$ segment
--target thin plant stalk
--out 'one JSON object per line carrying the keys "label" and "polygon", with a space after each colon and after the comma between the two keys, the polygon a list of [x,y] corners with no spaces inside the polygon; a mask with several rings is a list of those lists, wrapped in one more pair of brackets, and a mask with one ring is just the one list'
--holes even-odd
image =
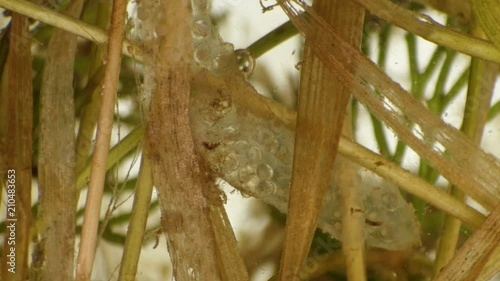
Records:
{"label": "thin plant stalk", "polygon": [[110,29],[107,55],[107,61],[104,79],[101,111],[100,112],[97,130],[97,136],[89,184],[89,191],[87,195],[85,212],[80,245],[77,262],[76,280],[81,281],[89,281],[92,271],[97,243],[98,226],[101,206],[104,183],[106,172],[106,166],[109,150],[113,121],[114,109],[117,91],[121,62],[124,33],[125,15],[127,3],[125,0],[113,0],[112,22]]}
{"label": "thin plant stalk", "polygon": [[[127,154],[135,148],[136,148],[138,144],[141,141],[144,130],[143,126],[139,126],[134,129],[124,138],[118,143],[109,151],[108,158],[106,165],[106,170],[117,164],[119,160],[123,158]],[[87,185],[90,176],[92,163],[89,159],[84,167],[79,173],[77,179],[77,189],[81,190],[83,188]]]}
{"label": "thin plant stalk", "polygon": [[152,174],[148,150],[149,148],[145,147],[142,154],[141,165],[135,191],[133,206],[126,238],[120,267],[118,281],[134,281],[137,271],[137,267],[145,232],[148,215],[150,211],[151,198],[153,189]]}
{"label": "thin plant stalk", "polygon": [[[80,124],[78,130],[76,147],[77,163],[76,168],[78,173],[82,170],[88,158],[97,121],[97,117],[99,116],[99,110],[101,106],[101,91],[97,89],[102,85],[102,81],[104,76],[102,63],[102,52],[99,45],[94,44],[92,45],[91,54],[92,60],[89,69],[89,77],[92,77],[87,84],[87,88],[92,89],[85,93],[84,96],[89,97],[89,102],[84,106],[80,116]],[[107,29],[111,12],[110,1],[106,0],[107,1],[98,1],[97,10],[97,26],[103,30]]]}
{"label": "thin plant stalk", "polygon": [[250,45],[246,49],[251,55],[255,60],[271,49],[297,34],[298,32],[294,25],[289,21],[281,25],[261,38]]}

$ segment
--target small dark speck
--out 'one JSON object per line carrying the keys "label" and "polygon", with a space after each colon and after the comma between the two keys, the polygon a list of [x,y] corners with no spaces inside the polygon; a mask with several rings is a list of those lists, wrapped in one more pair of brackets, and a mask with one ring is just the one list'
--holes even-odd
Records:
{"label": "small dark speck", "polygon": [[351,214],[356,213],[364,213],[364,211],[362,209],[358,208],[350,208],[350,210]]}
{"label": "small dark speck", "polygon": [[378,161],[374,163],[377,167],[380,166],[384,165],[385,164],[381,161]]}
{"label": "small dark speck", "polygon": [[211,143],[207,142],[202,142],[202,145],[206,148],[204,149],[211,150],[212,150],[216,148],[220,145],[220,142]]}
{"label": "small dark speck", "polygon": [[379,222],[370,220],[369,219],[365,219],[365,224],[372,226],[379,226],[383,224],[383,222]]}

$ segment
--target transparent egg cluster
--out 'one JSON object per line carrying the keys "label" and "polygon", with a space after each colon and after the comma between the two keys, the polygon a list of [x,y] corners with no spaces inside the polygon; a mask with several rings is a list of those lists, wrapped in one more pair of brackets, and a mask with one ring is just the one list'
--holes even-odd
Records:
{"label": "transparent egg cluster", "polygon": [[[293,132],[274,120],[263,120],[253,115],[242,106],[233,102],[230,94],[221,89],[198,89],[194,87],[192,94],[190,111],[192,126],[199,151],[207,161],[214,172],[230,184],[237,188],[244,194],[256,197],[275,207],[286,214],[292,170],[294,137]],[[416,245],[419,240],[418,226],[414,216],[412,207],[401,196],[397,188],[368,171],[359,168],[357,181],[361,193],[365,218],[366,242],[370,246],[393,250],[402,250]],[[340,240],[342,227],[342,211],[338,183],[334,168],[328,192],[326,196],[318,223],[318,227]],[[337,161],[349,161],[339,156]]]}
{"label": "transparent egg cluster", "polygon": [[[215,173],[244,194],[257,197],[286,214],[290,187],[292,170],[294,139],[294,132],[275,120],[258,118],[232,99],[232,95],[224,89],[211,89],[205,85],[201,88],[193,85],[191,95],[190,114],[193,132],[198,150],[207,161]],[[402,197],[397,188],[368,171],[359,168],[358,177],[355,181],[359,186],[363,204],[363,212],[365,216],[365,225],[366,243],[370,246],[393,250],[407,249],[418,243],[419,239],[418,227],[412,207]],[[234,73],[239,66],[228,58],[234,58],[232,45],[224,43],[211,23],[208,13],[210,6],[208,0],[192,0],[193,10],[193,28],[192,33],[194,48],[194,58],[198,65],[216,75],[224,74],[225,68],[232,68],[228,73]],[[334,169],[317,226],[339,240],[341,236],[343,213],[338,184],[342,184]],[[336,167],[340,161],[349,161],[338,156]]]}
{"label": "transparent egg cluster", "polygon": [[220,36],[212,24],[210,17],[210,0],[192,0],[193,17],[192,28],[192,34],[194,51],[193,56],[197,65],[203,68],[219,74],[226,72],[230,66],[236,62],[233,53],[233,48],[232,44],[225,43]]}

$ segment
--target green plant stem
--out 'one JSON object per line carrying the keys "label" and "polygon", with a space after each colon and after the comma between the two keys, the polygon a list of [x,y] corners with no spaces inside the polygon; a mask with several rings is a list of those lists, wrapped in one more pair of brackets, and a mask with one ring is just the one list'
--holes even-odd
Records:
{"label": "green plant stem", "polygon": [[[447,50],[445,59],[441,68],[435,87],[433,96],[427,103],[429,110],[439,115],[441,115],[444,108],[443,104],[444,90],[445,83],[447,82],[449,75],[451,66],[457,53],[451,50]],[[421,159],[419,167],[419,175],[431,184],[437,179],[433,176],[436,174],[432,171],[434,170],[425,159]],[[423,220],[424,211],[426,204],[418,198],[415,198],[412,202],[416,211],[417,217]]]}
{"label": "green plant stem", "polygon": [[497,101],[490,109],[488,112],[488,121],[489,121],[495,117],[500,113],[500,101]]}
{"label": "green plant stem", "polygon": [[[106,170],[110,168],[117,163],[125,155],[135,148],[142,138],[144,131],[143,126],[138,126],[124,138],[121,142],[116,145],[110,150],[106,166]],[[77,180],[77,188],[82,189],[86,184],[90,175],[91,165],[91,161],[89,160],[86,165],[84,169],[79,173]]]}
{"label": "green plant stem", "polygon": [[[432,97],[427,103],[429,110],[441,116],[443,110],[443,106],[444,88],[449,76],[451,65],[455,58],[456,52],[449,50],[444,51],[446,54],[445,59],[441,67],[436,84],[435,83],[434,92]],[[434,170],[430,165],[425,159],[420,159],[419,168],[419,172],[418,174],[428,182],[432,184],[436,180]],[[415,209],[415,213],[421,223],[425,218],[425,210],[427,205],[425,201],[424,201],[419,198],[412,198],[412,204]],[[424,87],[420,87],[419,90],[420,91],[419,96],[422,96],[423,88]],[[422,136],[425,138],[427,136]]]}
{"label": "green plant stem", "polygon": [[[109,227],[104,230],[102,234],[102,238],[106,241],[112,243],[116,245],[120,245],[120,246],[124,245],[126,238],[126,236],[115,232],[110,229]],[[158,226],[146,230],[146,234],[149,233],[153,232],[160,227]],[[76,226],[75,231],[77,234],[80,234],[82,229],[81,225],[77,225],[79,226]],[[148,241],[144,241],[145,243]]]}
{"label": "green plant stem", "polygon": [[[95,92],[102,86],[102,81],[104,74],[104,66],[101,66],[94,74],[89,76],[90,77],[85,88],[75,95],[75,110],[77,114],[81,111],[83,111],[80,118],[80,123],[78,137],[79,139],[81,132],[82,128],[86,122],[82,121],[86,118],[83,117],[85,109],[89,104],[93,102],[94,98],[92,95]],[[80,155],[85,156],[83,160],[77,158],[77,171],[81,170],[86,161],[88,157],[88,153],[78,153],[79,144],[77,140],[77,157],[80,157]],[[78,165],[79,161],[84,162]],[[92,128],[92,137],[94,132]]]}
{"label": "green plant stem", "polygon": [[252,56],[255,59],[261,56],[273,48],[277,46],[288,39],[298,34],[298,32],[294,25],[289,21],[283,24],[267,34],[250,45],[246,49]]}
{"label": "green plant stem", "polygon": [[[380,151],[381,155],[388,157],[390,156],[390,152],[389,147],[384,129],[384,127],[380,121],[370,112],[370,117],[372,124],[376,141]],[[377,61],[378,66],[383,70],[385,70],[386,61],[388,46],[388,40],[391,29],[391,24],[386,24],[381,31],[379,37],[379,51]]]}
{"label": "green plant stem", "polygon": [[124,253],[122,257],[118,280],[123,281],[129,280],[134,281],[137,270],[137,264],[139,259],[141,247],[144,237],[147,219],[149,213],[151,200],[151,196],[153,188],[152,174],[148,151],[146,147],[144,150],[139,174],[136,189],[132,211],[130,218],[130,222],[124,247]]}
{"label": "green plant stem", "polygon": [[[438,46],[434,51],[424,70],[420,72],[416,58],[418,57],[417,52],[416,43],[416,39],[415,35],[408,33],[405,37],[405,39],[408,51],[409,63],[411,82],[411,91],[412,95],[421,99],[423,95],[423,91],[437,67],[438,63],[441,59],[444,54],[445,48]],[[402,141],[398,140],[395,151],[391,158],[391,159],[397,163],[401,163],[407,148],[406,144]]]}
{"label": "green plant stem", "polygon": [[[434,93],[432,97],[427,104],[430,111],[435,113],[441,115],[443,108],[443,104],[444,88],[445,84],[448,79],[451,65],[455,58],[456,52],[447,49],[445,58],[439,74],[438,79],[434,88]],[[432,183],[435,181],[433,170],[434,170],[425,159],[420,159],[419,175],[427,181],[427,182]],[[421,222],[424,218],[425,214],[425,208],[427,205],[424,201],[419,198],[414,198],[412,201],[413,206],[415,209],[415,213]],[[421,87],[421,92],[423,89]]]}
{"label": "green plant stem", "polygon": [[470,67],[467,67],[462,73],[448,92],[443,98],[443,111],[457,96],[460,92],[467,84],[469,78],[470,72]]}
{"label": "green plant stem", "polygon": [[432,55],[425,69],[420,74],[419,78],[422,84],[426,84],[430,81],[429,80],[434,73],[434,72],[439,64],[438,63],[442,58],[445,54],[446,50],[447,49],[441,46],[437,46]]}
{"label": "green plant stem", "polygon": [[453,62],[456,56],[456,52],[449,50],[446,51],[446,56],[444,61],[434,89],[434,93],[431,99],[427,103],[429,109],[433,112],[437,114],[441,115],[444,109],[443,99],[445,95],[445,83],[447,82],[451,68]]}
{"label": "green plant stem", "polygon": [[488,260],[498,247],[500,240],[500,227],[498,227],[500,220],[500,203],[489,215],[487,219],[484,222],[464,244],[457,252],[456,254],[446,267],[437,274],[433,280],[436,281],[463,280],[478,280],[478,275],[480,274]]}
{"label": "green plant stem", "polygon": [[[459,94],[461,89],[466,85],[469,77],[470,68],[466,68],[463,72],[459,77],[454,83],[450,89],[446,94],[442,94],[441,95],[442,91],[436,91],[432,98],[427,102],[429,108],[439,115],[442,115],[445,110],[448,106],[455,98]],[[440,173],[435,169],[429,166],[425,162],[421,164],[426,167],[422,167],[422,171],[419,174],[425,177],[428,181],[432,183],[436,181]],[[435,89],[444,87],[444,81],[438,82]],[[442,66],[445,67],[445,65]]]}
{"label": "green plant stem", "polygon": [[420,78],[420,74],[417,57],[418,57],[417,50],[416,42],[416,38],[414,34],[408,33],[405,36],[406,45],[408,50],[409,67],[410,73],[410,77],[412,82],[411,85],[411,93],[415,98],[420,99],[422,94],[423,87]]}

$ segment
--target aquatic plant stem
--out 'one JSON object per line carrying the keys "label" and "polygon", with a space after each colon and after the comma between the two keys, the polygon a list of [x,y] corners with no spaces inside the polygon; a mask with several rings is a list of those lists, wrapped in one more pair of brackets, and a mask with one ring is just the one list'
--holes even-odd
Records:
{"label": "aquatic plant stem", "polygon": [[114,0],[113,4],[112,19],[109,33],[109,37],[107,53],[107,60],[103,86],[102,101],[97,130],[97,138],[93,158],[89,184],[89,190],[87,195],[85,212],[80,245],[77,262],[76,276],[76,280],[81,281],[89,281],[91,276],[94,261],[97,242],[98,227],[106,169],[106,165],[108,156],[113,122],[114,109],[117,91],[121,62],[125,19],[127,0]]}
{"label": "aquatic plant stem", "polygon": [[120,267],[118,281],[131,281],[135,280],[137,269],[137,265],[139,258],[145,233],[147,218],[150,211],[151,198],[153,189],[152,174],[150,161],[150,157],[146,146],[143,151],[138,179],[134,196],[134,201],[125,243]]}
{"label": "aquatic plant stem", "polygon": [[254,59],[256,59],[264,54],[268,51],[277,46],[288,39],[298,34],[298,32],[294,25],[289,20],[287,22],[281,25],[253,43],[246,48],[246,49],[251,55]]}
{"label": "aquatic plant stem", "polygon": [[[487,113],[490,106],[491,99],[498,69],[498,65],[490,63],[481,59],[473,58],[471,64],[471,69],[469,78],[468,89],[463,120],[461,130],[466,136],[470,138],[475,145],[479,145],[481,141],[484,127],[487,119]],[[449,215],[445,215],[444,223],[442,233],[436,253],[434,273],[438,274],[441,270],[454,256],[460,232],[461,221]],[[458,200],[462,202],[465,198],[465,194],[455,186],[451,184],[450,189],[450,194]],[[484,36],[476,23],[471,33],[478,36]],[[474,161],[472,156],[471,161]]]}

